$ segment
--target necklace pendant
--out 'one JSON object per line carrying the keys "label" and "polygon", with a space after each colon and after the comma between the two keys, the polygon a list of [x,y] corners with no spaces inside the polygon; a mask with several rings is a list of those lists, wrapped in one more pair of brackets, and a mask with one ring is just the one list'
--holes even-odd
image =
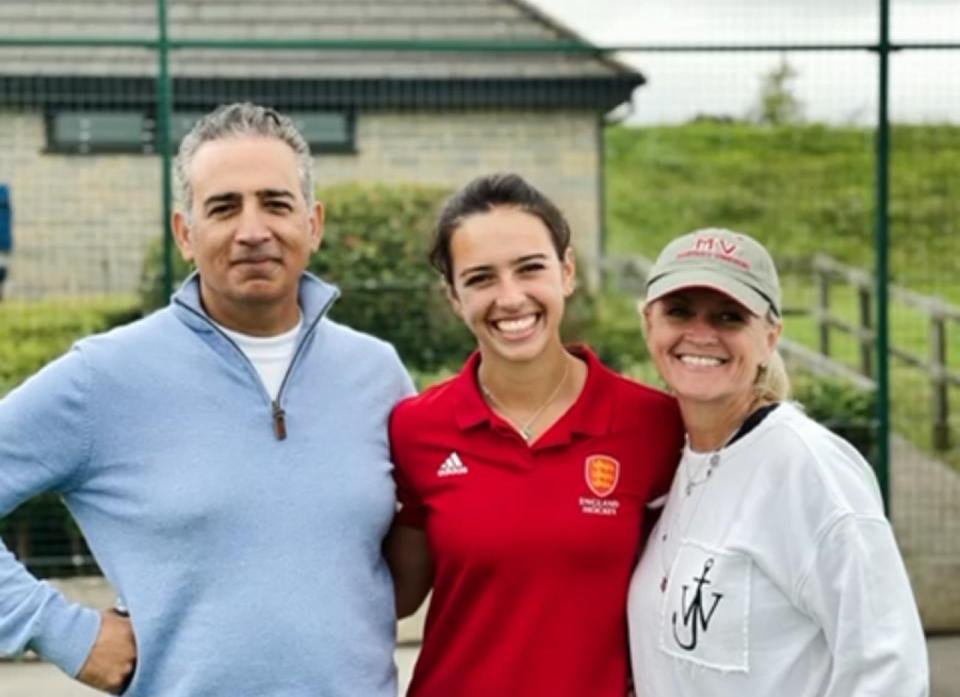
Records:
{"label": "necklace pendant", "polygon": [[667,587],[667,577],[668,576],[664,575],[660,583],[660,588],[661,592],[665,592]]}
{"label": "necklace pendant", "polygon": [[567,381],[571,364],[575,359],[565,354],[563,375],[546,400],[542,402],[525,424],[521,424],[510,415],[495,396],[484,384],[478,371],[476,375],[477,383],[482,395],[489,405],[495,409],[521,436],[529,444],[532,440],[534,435],[532,427],[559,395]]}

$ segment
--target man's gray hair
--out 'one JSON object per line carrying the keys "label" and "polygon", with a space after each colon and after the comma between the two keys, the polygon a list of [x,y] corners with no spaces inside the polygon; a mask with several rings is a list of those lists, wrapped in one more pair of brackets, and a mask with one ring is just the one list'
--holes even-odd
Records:
{"label": "man's gray hair", "polygon": [[312,162],[308,144],[290,119],[271,108],[245,102],[223,105],[202,117],[182,140],[174,165],[175,193],[178,204],[185,215],[189,216],[192,205],[192,185],[190,179],[190,170],[195,153],[205,143],[234,137],[249,136],[262,136],[276,138],[288,144],[296,154],[299,180],[304,198],[308,206],[312,206],[314,200]]}

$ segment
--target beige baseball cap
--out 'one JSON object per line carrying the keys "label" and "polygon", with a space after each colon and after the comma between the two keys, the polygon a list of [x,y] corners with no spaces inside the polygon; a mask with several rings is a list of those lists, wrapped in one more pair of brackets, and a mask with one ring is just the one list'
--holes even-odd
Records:
{"label": "beige baseball cap", "polygon": [[778,318],[781,314],[781,291],[777,272],[771,256],[761,244],[747,235],[720,228],[707,228],[684,235],[673,240],[662,251],[649,273],[646,288],[645,303],[650,303],[670,293],[687,288],[700,287],[714,289],[728,296],[742,305],[755,315],[762,316],[769,310]]}

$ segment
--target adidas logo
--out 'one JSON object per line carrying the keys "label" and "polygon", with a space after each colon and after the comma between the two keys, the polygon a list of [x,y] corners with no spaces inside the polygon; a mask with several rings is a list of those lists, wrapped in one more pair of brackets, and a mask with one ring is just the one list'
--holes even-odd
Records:
{"label": "adidas logo", "polygon": [[447,457],[437,471],[437,476],[442,477],[460,475],[464,475],[468,473],[468,469],[463,463],[457,453],[453,452]]}

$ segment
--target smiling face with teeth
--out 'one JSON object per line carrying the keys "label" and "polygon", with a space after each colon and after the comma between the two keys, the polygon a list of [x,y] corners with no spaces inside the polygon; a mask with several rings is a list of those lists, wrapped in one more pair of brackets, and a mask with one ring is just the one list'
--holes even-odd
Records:
{"label": "smiling face with teeth", "polygon": [[566,299],[574,289],[575,268],[572,251],[568,248],[562,258],[558,257],[550,232],[539,217],[513,207],[500,206],[464,218],[451,237],[452,284],[448,289],[448,296],[453,308],[477,339],[484,363],[491,365],[500,361],[515,362],[532,361],[551,352],[563,353],[559,329]]}
{"label": "smiling face with teeth", "polygon": [[686,288],[663,297],[647,305],[644,314],[647,342],[650,353],[661,376],[684,406],[720,406],[726,414],[735,419],[749,411],[755,400],[754,385],[761,365],[767,361],[774,349],[781,330],[781,325],[755,315],[734,300],[715,290],[704,288]]}

